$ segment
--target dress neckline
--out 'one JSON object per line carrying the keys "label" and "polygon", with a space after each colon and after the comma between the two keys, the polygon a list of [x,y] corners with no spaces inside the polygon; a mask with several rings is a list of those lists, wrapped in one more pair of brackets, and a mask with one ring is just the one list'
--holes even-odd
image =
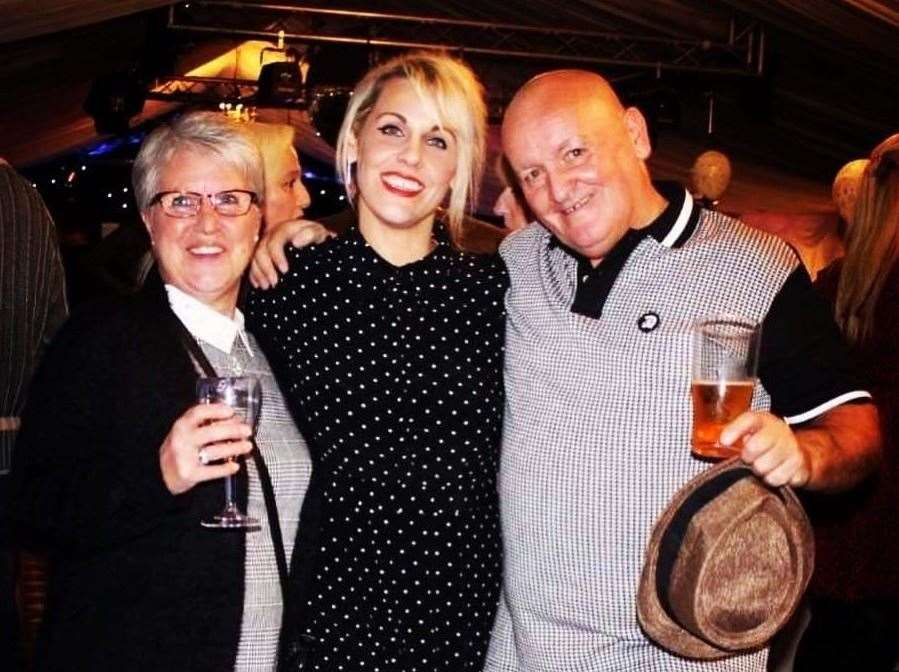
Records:
{"label": "dress neckline", "polygon": [[442,222],[435,220],[432,236],[432,248],[426,255],[418,259],[402,265],[396,265],[384,258],[370,245],[361,232],[356,221],[347,231],[346,236],[349,242],[359,249],[364,251],[365,259],[392,276],[410,273],[422,269],[426,269],[436,266],[447,257],[451,248],[446,228]]}

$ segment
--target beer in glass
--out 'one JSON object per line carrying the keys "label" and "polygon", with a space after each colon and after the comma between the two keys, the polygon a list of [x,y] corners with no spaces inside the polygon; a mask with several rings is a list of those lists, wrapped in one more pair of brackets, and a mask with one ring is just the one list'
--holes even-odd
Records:
{"label": "beer in glass", "polygon": [[739,317],[722,317],[699,321],[694,327],[692,377],[691,389],[693,408],[692,451],[695,456],[706,459],[718,459],[734,456],[740,451],[738,446],[727,447],[720,443],[720,434],[724,427],[744,412],[750,409],[756,378],[760,328],[753,322]]}

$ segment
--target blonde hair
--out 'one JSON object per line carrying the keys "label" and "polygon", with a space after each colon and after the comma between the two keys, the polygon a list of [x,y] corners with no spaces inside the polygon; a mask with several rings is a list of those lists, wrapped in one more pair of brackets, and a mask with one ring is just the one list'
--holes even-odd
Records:
{"label": "blonde hair", "polygon": [[262,157],[264,175],[267,183],[269,179],[268,175],[284,151],[288,149],[294,149],[295,127],[286,124],[254,122],[244,125],[248,135],[257,147]]}
{"label": "blonde hair", "polygon": [[336,164],[338,176],[344,184],[351,202],[356,194],[350,157],[351,145],[377,102],[387,82],[393,79],[405,79],[410,82],[423,103],[432,106],[441,125],[455,136],[457,144],[456,172],[450,186],[450,198],[447,210],[447,224],[451,238],[456,246],[461,237],[467,202],[474,203],[483,172],[486,138],[486,109],[482,87],[476,76],[467,65],[441,52],[414,51],[393,58],[368,72],[357,85],[350,100],[339,134],[336,147]]}
{"label": "blonde hair", "polygon": [[859,344],[868,338],[874,329],[875,310],[887,276],[899,258],[899,134],[894,134],[874,149],[859,186],[859,193],[853,220],[848,228],[845,243],[846,250],[836,296],[835,318],[850,343]]}

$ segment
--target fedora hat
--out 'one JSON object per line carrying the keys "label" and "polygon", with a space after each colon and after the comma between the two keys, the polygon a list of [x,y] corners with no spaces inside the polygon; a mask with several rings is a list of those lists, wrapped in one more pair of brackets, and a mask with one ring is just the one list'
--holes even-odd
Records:
{"label": "fedora hat", "polygon": [[765,645],[793,614],[811,577],[814,556],[813,533],[805,513],[792,489],[767,487],[738,457],[712,466],[684,486],[675,495],[654,526],[645,557],[637,599],[637,616],[646,635],[660,646],[682,657],[711,660],[734,655]]}

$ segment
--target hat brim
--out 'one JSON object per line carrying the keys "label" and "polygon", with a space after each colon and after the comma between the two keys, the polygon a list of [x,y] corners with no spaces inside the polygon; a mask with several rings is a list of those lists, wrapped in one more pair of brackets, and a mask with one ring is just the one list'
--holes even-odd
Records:
{"label": "hat brim", "polygon": [[[656,589],[660,546],[662,538],[677,512],[686,500],[696,489],[730,471],[741,469],[751,472],[738,457],[715,465],[698,475],[677,492],[655,524],[648,545],[637,597],[637,613],[640,624],[647,636],[658,645],[674,654],[688,658],[703,660],[713,660],[750,652],[763,647],[767,642],[762,642],[735,650],[721,648],[693,634],[674,621],[662,605]],[[801,585],[797,586],[795,605],[783,619],[784,623],[795,608],[810,578],[812,559],[808,558],[802,567]],[[794,493],[785,487],[782,491],[787,507],[794,509],[804,518],[801,507]],[[812,533],[807,523],[799,530],[800,542],[813,549]]]}

